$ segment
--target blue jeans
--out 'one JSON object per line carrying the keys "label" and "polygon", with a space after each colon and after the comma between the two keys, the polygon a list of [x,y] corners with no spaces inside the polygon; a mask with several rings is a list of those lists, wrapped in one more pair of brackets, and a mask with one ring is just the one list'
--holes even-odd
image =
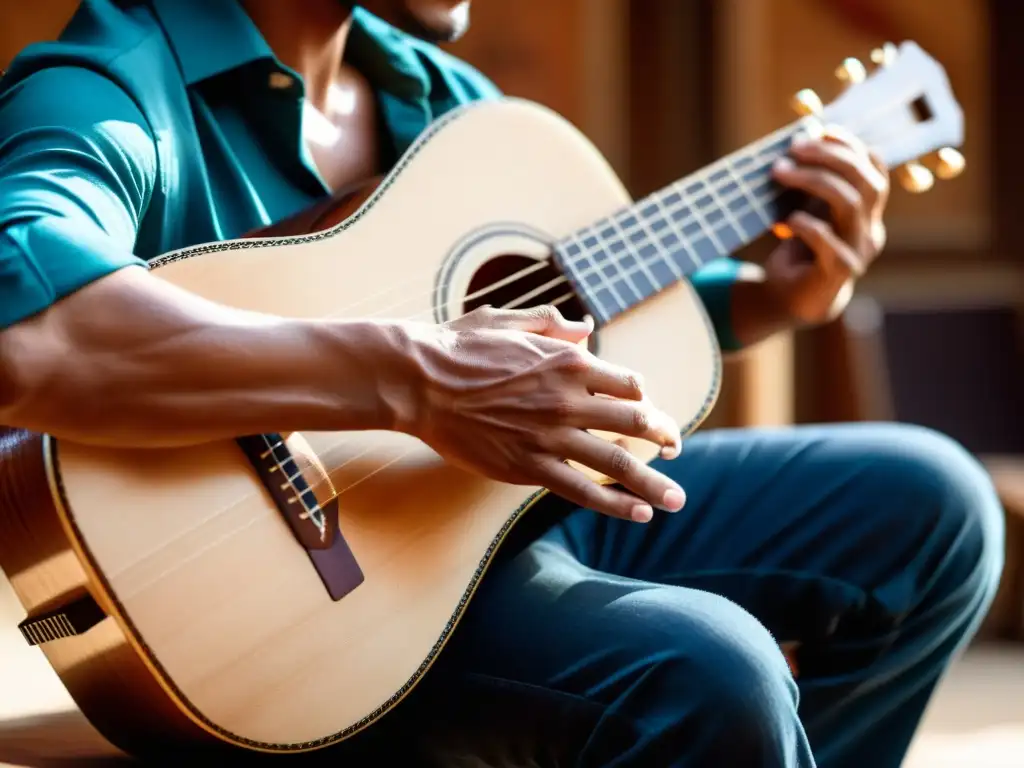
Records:
{"label": "blue jeans", "polygon": [[[951,660],[976,631],[997,589],[1003,558],[1003,515],[985,471],[957,443],[926,429],[894,425],[851,425],[772,430],[706,432],[689,439],[680,458],[656,464],[687,490],[688,504],[679,514],[660,513],[647,525],[618,521],[583,510],[558,513],[556,498],[532,512],[490,570],[454,636],[420,686],[391,714],[352,743],[380,757],[395,751],[493,755],[494,764],[604,767],[767,768],[895,768],[900,765],[930,697]],[[778,646],[798,642],[796,680]]]}

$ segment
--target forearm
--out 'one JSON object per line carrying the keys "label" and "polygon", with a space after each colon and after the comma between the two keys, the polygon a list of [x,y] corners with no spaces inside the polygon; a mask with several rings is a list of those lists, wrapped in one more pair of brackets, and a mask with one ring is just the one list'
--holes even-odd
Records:
{"label": "forearm", "polygon": [[0,422],[84,443],[138,447],[181,445],[271,431],[388,429],[396,420],[395,409],[406,393],[395,392],[402,363],[392,325],[366,321],[322,323],[265,316],[220,306],[170,285],[138,269],[126,269],[85,288],[39,316],[0,333],[0,356],[8,373],[0,393]]}
{"label": "forearm", "polygon": [[746,348],[757,344],[780,332],[790,330],[795,327],[795,322],[766,282],[764,273],[761,268],[751,264],[744,264],[730,289],[730,317],[734,336],[741,348]]}

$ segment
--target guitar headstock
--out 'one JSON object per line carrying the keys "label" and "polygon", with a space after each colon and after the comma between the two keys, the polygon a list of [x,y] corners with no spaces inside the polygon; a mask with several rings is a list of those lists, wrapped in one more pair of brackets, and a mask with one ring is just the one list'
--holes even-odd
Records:
{"label": "guitar headstock", "polygon": [[794,97],[794,108],[802,114],[815,116],[824,123],[839,125],[858,136],[889,166],[894,177],[909,191],[922,193],[933,186],[935,177],[949,179],[960,175],[965,165],[964,157],[954,148],[962,146],[964,130],[962,109],[956,99],[944,68],[914,42],[904,42],[898,47],[890,43],[872,53],[872,60],[877,66],[871,74],[857,59],[846,59],[835,72],[846,87],[842,94],[825,106],[813,91],[803,90]]}

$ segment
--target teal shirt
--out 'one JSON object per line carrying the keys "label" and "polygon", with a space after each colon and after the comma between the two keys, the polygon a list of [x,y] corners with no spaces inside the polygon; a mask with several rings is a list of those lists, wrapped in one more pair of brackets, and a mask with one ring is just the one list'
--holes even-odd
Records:
{"label": "teal shirt", "polygon": [[[17,57],[0,83],[0,330],[31,316],[91,282],[128,265],[139,265],[173,249],[236,237],[294,214],[330,194],[302,143],[302,78],[280,63],[236,0],[85,0],[58,41],[31,45]],[[368,78],[377,95],[384,128],[384,163],[394,163],[431,121],[457,106],[475,100],[500,98],[497,87],[476,70],[438,48],[404,34],[361,9],[357,10],[345,57]],[[725,349],[736,348],[729,321],[729,288],[737,272],[734,261],[723,258],[692,277]]]}

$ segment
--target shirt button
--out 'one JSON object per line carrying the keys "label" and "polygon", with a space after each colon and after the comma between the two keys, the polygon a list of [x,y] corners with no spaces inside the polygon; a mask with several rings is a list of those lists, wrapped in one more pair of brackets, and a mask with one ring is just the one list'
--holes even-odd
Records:
{"label": "shirt button", "polygon": [[293,84],[294,79],[286,73],[277,71],[279,72],[272,72],[269,77],[269,87],[276,90],[281,90],[290,88]]}

